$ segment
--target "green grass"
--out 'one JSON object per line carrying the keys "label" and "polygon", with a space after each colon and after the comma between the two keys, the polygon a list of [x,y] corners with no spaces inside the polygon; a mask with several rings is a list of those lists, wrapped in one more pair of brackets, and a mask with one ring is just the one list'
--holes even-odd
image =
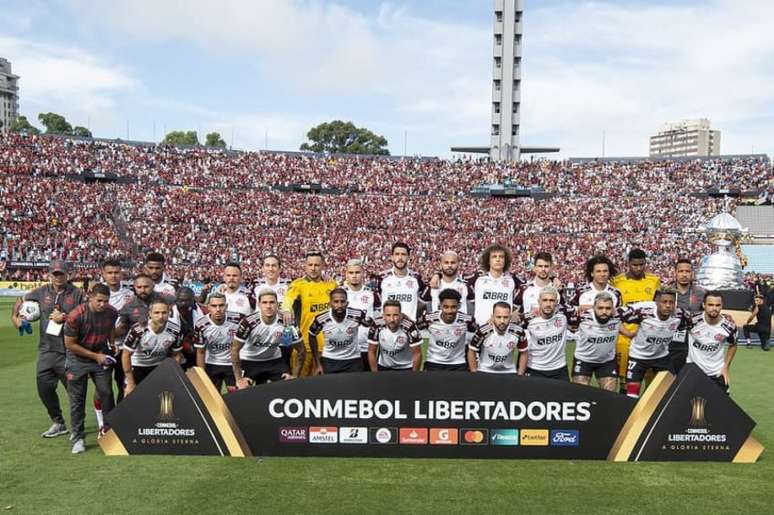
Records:
{"label": "green grass", "polygon": [[[774,474],[774,461],[767,452],[755,465],[716,464],[575,462],[571,461],[356,459],[259,459],[172,457],[105,457],[96,445],[93,412],[87,420],[87,453],[72,457],[67,436],[48,441],[38,436],[50,423],[36,393],[34,364],[37,338],[18,337],[8,321],[9,300],[0,301],[0,452],[0,511],[12,513],[183,512],[265,512],[274,511],[341,512],[482,512],[643,513],[703,512],[770,513],[774,510],[768,489]],[[768,389],[774,354],[740,348],[732,372],[734,398],[759,423],[754,435],[767,447],[774,447],[774,406]],[[63,406],[66,411],[66,395],[61,392]]]}

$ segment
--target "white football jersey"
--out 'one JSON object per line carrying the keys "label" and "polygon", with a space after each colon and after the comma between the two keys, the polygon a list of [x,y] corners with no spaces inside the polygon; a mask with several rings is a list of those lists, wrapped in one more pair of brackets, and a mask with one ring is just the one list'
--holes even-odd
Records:
{"label": "white football jersey", "polygon": [[194,348],[205,350],[205,363],[213,365],[232,366],[231,355],[231,345],[239,323],[240,316],[234,313],[227,313],[224,321],[219,325],[213,322],[209,315],[200,318],[195,322],[194,329]]}
{"label": "white football jersey", "polygon": [[[345,286],[347,293],[349,307],[365,311],[367,318],[374,319],[374,292],[362,286],[360,290],[352,290]],[[360,352],[368,352],[368,327],[363,326],[358,329],[358,345]]]}
{"label": "white football jersey", "polygon": [[[265,323],[262,318],[260,312],[256,312],[241,319],[233,339],[243,344],[240,353],[240,360],[257,361],[271,361],[282,358],[280,347],[286,327],[282,322],[279,316],[269,323]],[[294,327],[289,326],[293,332],[291,345],[302,340]]]}
{"label": "white football jersey", "polygon": [[443,278],[440,279],[439,288],[431,288],[430,291],[431,312],[435,312],[440,310],[440,305],[439,296],[440,292],[446,289],[450,289],[456,291],[460,294],[461,298],[459,309],[461,313],[468,313],[468,302],[474,300],[472,288],[463,280],[457,276],[455,279],[450,282],[446,282]]}
{"label": "white football jersey", "polygon": [[521,283],[508,272],[497,278],[492,277],[490,273],[478,273],[466,279],[469,286],[473,289],[475,302],[474,315],[474,319],[479,326],[488,323],[492,315],[494,304],[501,301],[507,303],[512,307],[516,288]]}
{"label": "white football jersey", "polygon": [[621,319],[615,311],[612,317],[604,324],[599,323],[592,308],[582,313],[575,336],[576,344],[574,356],[578,361],[596,364],[606,363],[615,359],[616,345],[619,330],[621,326]]}
{"label": "white football jersey", "polygon": [[291,281],[289,279],[279,278],[275,284],[269,284],[264,277],[255,281],[253,288],[253,294],[257,302],[258,294],[263,288],[268,288],[275,292],[277,296],[278,305],[281,306],[288,289]]}
{"label": "white football jersey", "polygon": [[622,297],[620,291],[608,283],[603,290],[597,290],[593,284],[594,283],[588,283],[578,288],[574,297],[571,301],[571,305],[576,306],[586,306],[593,305],[594,299],[598,293],[607,292],[611,294],[613,298],[613,307],[616,308],[622,305]]}
{"label": "white football jersey", "polygon": [[136,323],[130,330],[122,346],[124,350],[131,353],[131,365],[141,367],[153,367],[158,365],[172,353],[182,351],[182,335],[179,324],[170,319],[160,333],[155,333],[151,328],[150,321],[144,324]]}
{"label": "white football jersey", "polygon": [[499,334],[493,325],[485,324],[476,331],[468,347],[478,355],[478,366],[477,370],[481,372],[503,374],[517,374],[517,362],[514,356],[515,351],[522,352],[527,351],[527,343],[525,339],[523,329],[515,323],[510,323],[504,334]]}
{"label": "white football jersey", "polygon": [[708,376],[715,377],[721,374],[725,361],[726,345],[736,345],[737,327],[734,321],[729,317],[721,315],[719,323],[713,325],[708,323],[702,312],[692,318],[692,327],[689,332],[689,341],[687,362],[694,363]]}
{"label": "white football jersey", "polygon": [[439,311],[426,314],[417,321],[417,328],[428,337],[428,343],[425,361],[430,363],[448,365],[466,364],[466,349],[477,329],[476,325],[471,316],[460,312],[452,323],[444,322]]}
{"label": "white football jersey", "polygon": [[386,301],[391,300],[398,300],[401,304],[401,310],[403,314],[413,321],[416,319],[420,292],[424,291],[425,287],[424,283],[420,275],[409,270],[407,271],[407,275],[401,277],[395,274],[393,268],[378,275],[374,283],[374,292],[379,303],[380,310]]}
{"label": "white football jersey", "polygon": [[360,359],[360,350],[358,342],[359,329],[371,325],[364,311],[348,307],[343,320],[339,322],[333,316],[330,309],[316,316],[309,329],[310,336],[316,337],[322,332],[324,339],[324,345],[321,357],[337,360],[343,360]]}
{"label": "white football jersey", "polygon": [[412,348],[422,345],[422,340],[414,322],[404,315],[398,328],[394,333],[380,316],[376,318],[369,332],[369,345],[378,345],[378,365],[388,368],[397,369],[411,369],[413,365],[413,353]]}
{"label": "white football jersey", "polygon": [[226,299],[227,309],[229,313],[237,314],[241,316],[246,316],[254,312],[254,301],[248,289],[240,286],[235,292],[228,292],[224,286],[221,290]]}
{"label": "white football jersey", "polygon": [[523,325],[528,343],[528,357],[527,368],[542,371],[552,371],[566,366],[566,357],[565,352],[568,329],[568,316],[562,308],[557,308],[553,315],[546,319],[539,315],[526,314]]}
{"label": "white football jersey", "polygon": [[689,322],[687,313],[679,308],[665,320],[661,320],[657,314],[657,308],[654,301],[636,303],[631,305],[620,314],[624,323],[631,323],[639,325],[636,336],[630,340],[629,355],[632,359],[647,360],[652,360],[666,357],[669,353],[669,345],[673,339],[675,334],[681,326]]}

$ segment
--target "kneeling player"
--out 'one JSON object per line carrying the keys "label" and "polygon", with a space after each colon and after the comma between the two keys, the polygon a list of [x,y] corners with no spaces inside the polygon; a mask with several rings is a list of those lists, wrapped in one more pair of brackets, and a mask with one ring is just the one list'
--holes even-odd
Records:
{"label": "kneeling player", "polygon": [[656,373],[662,371],[674,373],[672,361],[669,355],[669,347],[677,331],[689,323],[689,314],[680,308],[675,308],[676,302],[676,289],[662,285],[655,293],[655,303],[641,303],[636,307],[630,307],[620,315],[624,323],[631,323],[639,325],[636,335],[631,340],[629,348],[629,354],[626,378],[626,388],[627,396],[635,398],[640,397],[641,385],[646,373],[649,369]]}
{"label": "kneeling player", "polygon": [[423,315],[417,323],[417,328],[428,336],[428,345],[424,367],[424,371],[468,371],[468,366],[466,362],[466,348],[477,328],[472,316],[460,312],[460,308],[462,296],[458,291],[450,289],[444,289],[436,296],[440,310]]}
{"label": "kneeling player", "polygon": [[[363,364],[358,342],[359,328],[370,326],[371,322],[367,319],[365,311],[348,307],[348,295],[346,290],[342,288],[336,288],[330,292],[330,309],[316,316],[310,327],[308,339],[313,357],[315,374],[331,374],[349,372],[361,372],[365,370]],[[324,343],[321,359],[318,355],[318,335],[322,332],[324,336]]]}
{"label": "kneeling player", "polygon": [[596,376],[600,388],[610,391],[617,391],[617,362],[615,358],[616,342],[619,331],[623,330],[625,334],[631,334],[623,328],[619,315],[615,308],[616,300],[611,292],[603,291],[596,294],[591,304],[592,309],[584,312],[580,318],[576,335],[576,347],[574,353],[572,376],[573,383],[589,385],[593,376]]}
{"label": "kneeling player", "polygon": [[[475,333],[468,347],[468,365],[471,373],[512,374],[524,375],[527,367],[528,351],[523,329],[515,323],[511,323],[511,307],[508,303],[500,301],[494,304],[492,316],[489,323],[482,325]],[[514,351],[518,351],[518,369],[514,355]]]}
{"label": "kneeling player", "polygon": [[149,304],[149,320],[146,324],[137,323],[131,328],[123,344],[122,364],[126,379],[125,395],[129,395],[153,370],[171,354],[179,364],[182,358],[182,335],[179,324],[169,319],[170,307],[164,300],[158,298]]}
{"label": "kneeling player", "polygon": [[236,383],[231,361],[231,343],[240,319],[240,314],[233,312],[227,312],[227,302],[225,293],[215,292],[209,295],[207,299],[207,315],[198,319],[194,325],[194,345],[197,353],[196,358],[197,366],[204,368],[208,376],[220,393],[224,382],[228,391],[232,392],[236,390]]}
{"label": "kneeling player", "polygon": [[[243,389],[253,384],[297,378],[303,365],[305,353],[303,342],[293,326],[286,326],[278,315],[277,293],[268,288],[264,288],[259,291],[257,300],[259,311],[242,318],[239,324],[231,346],[231,361],[238,389]],[[283,345],[293,345],[298,353],[293,375],[291,374],[279,348]]]}
{"label": "kneeling player", "polygon": [[393,371],[420,371],[422,358],[421,351],[422,340],[414,322],[402,314],[401,302],[394,300],[387,300],[382,306],[382,316],[376,318],[369,332],[369,363],[372,372]]}
{"label": "kneeling player", "polygon": [[[736,351],[736,344],[737,326],[731,318],[721,314],[722,306],[722,298],[720,292],[710,291],[705,294],[703,302],[703,312],[695,316],[692,320],[692,327],[689,333],[689,342],[687,362],[695,364],[728,394],[730,382],[729,369]],[[726,352],[726,342],[729,346]]]}

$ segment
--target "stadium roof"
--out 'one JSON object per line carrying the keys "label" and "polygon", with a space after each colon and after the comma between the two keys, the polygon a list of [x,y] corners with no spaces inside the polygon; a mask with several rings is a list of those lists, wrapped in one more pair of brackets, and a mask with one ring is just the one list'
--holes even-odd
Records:
{"label": "stadium roof", "polygon": [[[560,147],[547,147],[527,146],[520,147],[520,154],[549,153],[555,153],[560,151]],[[483,147],[473,146],[467,147],[462,146],[458,147],[451,147],[451,152],[474,153],[488,154],[490,151],[490,147]]]}

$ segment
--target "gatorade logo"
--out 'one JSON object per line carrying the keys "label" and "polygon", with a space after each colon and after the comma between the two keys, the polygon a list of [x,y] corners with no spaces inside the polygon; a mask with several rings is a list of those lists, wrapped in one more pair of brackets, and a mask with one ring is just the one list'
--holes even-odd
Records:
{"label": "gatorade logo", "polygon": [[454,428],[430,428],[430,445],[456,445],[458,442],[458,429]]}
{"label": "gatorade logo", "polygon": [[462,429],[461,445],[488,445],[488,429]]}

